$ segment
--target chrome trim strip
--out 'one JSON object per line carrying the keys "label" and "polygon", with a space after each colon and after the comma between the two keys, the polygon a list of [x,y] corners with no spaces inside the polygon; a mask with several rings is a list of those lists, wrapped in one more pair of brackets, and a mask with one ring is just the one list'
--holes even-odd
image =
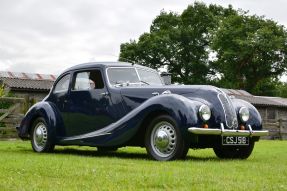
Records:
{"label": "chrome trim strip", "polygon": [[[228,97],[221,89],[217,88],[217,89],[220,93],[217,94],[217,97],[221,104],[221,106],[223,109],[225,117],[225,121],[226,121],[225,123],[228,128],[230,129],[234,129],[235,127],[232,126],[233,124],[233,122],[231,126],[230,126],[229,126],[227,118],[227,111],[225,109],[223,102],[224,101],[220,99],[220,95],[224,96],[227,102],[228,106],[229,107],[233,108],[231,109],[234,110],[234,108],[229,98]],[[236,124],[237,122],[236,126],[238,125],[237,114],[235,111],[235,114]]]}
{"label": "chrome trim strip", "polygon": [[251,125],[248,125],[249,130],[234,130],[224,129],[224,126],[222,122],[220,125],[220,129],[207,129],[196,127],[192,127],[188,128],[188,130],[190,133],[202,135],[213,135],[230,136],[242,136],[246,137],[259,136],[267,136],[269,133],[270,132],[266,130],[256,131],[252,130]]}

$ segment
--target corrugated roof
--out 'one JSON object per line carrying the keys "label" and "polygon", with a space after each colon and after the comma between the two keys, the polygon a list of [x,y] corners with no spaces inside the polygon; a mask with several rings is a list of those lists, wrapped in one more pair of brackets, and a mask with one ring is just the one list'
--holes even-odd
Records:
{"label": "corrugated roof", "polygon": [[231,89],[219,88],[222,90],[227,94],[230,95],[242,95],[247,96],[251,96],[253,95],[244,90]]}
{"label": "corrugated roof", "polygon": [[236,98],[244,100],[251,103],[252,104],[256,106],[270,106],[283,107],[287,107],[287,100],[286,103],[280,102],[279,102],[273,99],[260,96],[246,96],[238,95],[234,95]]}
{"label": "corrugated roof", "polygon": [[49,91],[52,86],[54,82],[50,80],[44,80],[26,79],[10,78],[4,77],[0,77],[0,81],[1,81],[7,86],[13,90],[14,89],[31,90],[45,91]]}
{"label": "corrugated roof", "polygon": [[259,96],[255,96],[251,94],[244,90],[229,89],[221,88],[219,89],[223,90],[228,95],[236,97],[236,98],[244,100],[256,106],[268,106],[283,107],[287,107],[287,100],[286,98],[274,97]]}
{"label": "corrugated roof", "polygon": [[18,72],[4,71],[0,71],[0,79],[1,77],[8,78],[13,78],[26,79],[43,80],[48,80],[53,81],[58,77],[55,75],[49,74],[45,74],[29,73]]}

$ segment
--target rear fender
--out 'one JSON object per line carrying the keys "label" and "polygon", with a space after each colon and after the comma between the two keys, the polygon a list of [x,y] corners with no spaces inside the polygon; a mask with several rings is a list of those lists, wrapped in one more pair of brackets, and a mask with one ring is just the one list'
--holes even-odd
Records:
{"label": "rear fender", "polygon": [[40,117],[44,118],[47,125],[49,129],[49,133],[53,136],[50,136],[55,140],[57,133],[56,131],[58,126],[63,124],[62,119],[59,117],[61,116],[55,105],[53,103],[49,102],[42,101],[37,103],[30,108],[21,122],[19,129],[18,128],[19,137],[23,139],[30,138],[30,133],[33,123],[36,119]]}

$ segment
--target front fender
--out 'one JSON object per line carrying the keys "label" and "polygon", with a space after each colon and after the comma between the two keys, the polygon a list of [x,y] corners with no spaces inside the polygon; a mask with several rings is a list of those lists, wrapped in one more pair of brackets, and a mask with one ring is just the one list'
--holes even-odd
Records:
{"label": "front fender", "polygon": [[[232,99],[231,98],[234,107],[236,111],[237,115],[238,113],[240,108],[243,107],[243,106],[248,108],[249,109],[250,115],[249,119],[246,123],[247,125],[251,125],[252,129],[255,130],[262,130],[262,120],[260,114],[256,108],[253,105],[246,101],[239,99],[234,99],[236,98]],[[240,124],[240,120],[238,116],[238,120]]]}
{"label": "front fender", "polygon": [[61,144],[81,144],[88,143],[88,145],[103,146],[112,146],[121,145],[133,138],[138,131],[141,125],[144,120],[152,120],[149,118],[147,119],[147,116],[152,113],[158,112],[162,112],[166,113],[175,119],[178,126],[183,133],[184,136],[187,136],[187,127],[198,125],[199,119],[197,113],[198,108],[201,104],[200,102],[189,99],[180,95],[172,94],[168,94],[162,95],[155,96],[147,100],[116,122],[111,124],[104,128],[93,132],[81,135],[66,138],[62,139]]}
{"label": "front fender", "polygon": [[30,108],[23,119],[22,120],[19,128],[18,129],[18,134],[20,138],[25,139],[30,138],[30,133],[34,120],[40,117],[44,118],[47,124],[49,129],[49,133],[55,136],[51,136],[51,138],[55,139],[56,137],[56,130],[58,125],[63,124],[61,118],[60,120],[60,115],[56,107],[53,103],[44,101],[37,103]]}

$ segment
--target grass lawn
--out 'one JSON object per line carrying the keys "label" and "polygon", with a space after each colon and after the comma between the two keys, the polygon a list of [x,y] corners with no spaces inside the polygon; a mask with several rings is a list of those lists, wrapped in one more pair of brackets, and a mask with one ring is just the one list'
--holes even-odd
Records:
{"label": "grass lawn", "polygon": [[93,190],[277,190],[287,190],[287,141],[261,141],[255,145],[255,148],[250,158],[246,160],[219,160],[215,155],[211,149],[197,150],[190,150],[186,161],[159,162],[150,160],[147,156],[145,149],[139,148],[121,148],[117,152],[108,154],[101,154],[97,153],[95,148],[87,147],[56,147],[55,153],[45,154],[34,153],[31,148],[30,142],[16,141],[0,141],[0,190]]}

